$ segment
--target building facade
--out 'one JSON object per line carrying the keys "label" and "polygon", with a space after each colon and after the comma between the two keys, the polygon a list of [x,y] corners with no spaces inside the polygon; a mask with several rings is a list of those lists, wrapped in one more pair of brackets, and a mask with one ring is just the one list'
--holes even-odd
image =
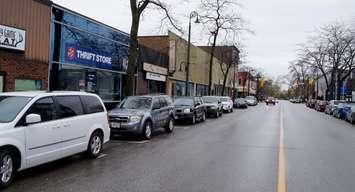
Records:
{"label": "building facade", "polygon": [[139,55],[137,65],[138,69],[137,72],[137,76],[138,82],[136,88],[136,94],[141,95],[147,94],[166,93],[166,85],[168,73],[168,69],[167,69],[169,62],[169,57],[165,54],[151,49],[140,44],[139,49]]}
{"label": "building facade", "polygon": [[237,89],[238,93],[238,97],[244,97],[249,95],[253,95],[255,96],[257,92],[257,81],[256,79],[250,72],[246,71],[239,71],[237,75],[237,85],[238,83]]}
{"label": "building facade", "polygon": [[118,102],[123,98],[122,91],[122,82],[126,73],[128,60],[129,35],[116,29],[67,9],[58,5],[53,5],[51,11],[51,43],[50,56],[50,90],[84,91],[94,93],[100,96],[106,102]]}
{"label": "building facade", "polygon": [[48,90],[49,53],[50,45],[50,25],[51,3],[47,1],[31,0],[1,0],[0,3],[0,92],[7,91]]}
{"label": "building facade", "polygon": [[[182,96],[186,95],[187,49],[188,43],[185,39],[170,31],[167,36],[147,36],[139,37],[139,43],[153,50],[160,52],[169,56],[168,75],[166,83],[166,93],[173,96]],[[189,72],[188,95],[198,95],[196,96],[208,95],[209,73],[209,67],[210,53],[202,48],[191,44],[190,51],[190,63]],[[213,58],[212,86],[213,94],[218,95],[221,91],[221,87],[223,83],[223,73],[221,72],[220,63],[224,62],[216,57]],[[233,69],[228,76],[226,85],[229,90],[233,87]],[[227,95],[231,95],[231,91],[229,91]]]}

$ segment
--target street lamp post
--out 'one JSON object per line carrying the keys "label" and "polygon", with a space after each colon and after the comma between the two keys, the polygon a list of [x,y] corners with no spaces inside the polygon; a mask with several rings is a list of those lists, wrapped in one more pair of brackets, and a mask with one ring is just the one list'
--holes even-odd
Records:
{"label": "street lamp post", "polygon": [[194,17],[196,17],[196,19],[195,23],[200,23],[199,18],[199,16],[197,12],[196,11],[192,11],[190,14],[189,21],[188,38],[187,54],[187,58],[186,71],[185,69],[186,73],[185,90],[185,95],[188,96],[189,94],[189,78],[190,60],[190,53],[191,35],[191,19]]}

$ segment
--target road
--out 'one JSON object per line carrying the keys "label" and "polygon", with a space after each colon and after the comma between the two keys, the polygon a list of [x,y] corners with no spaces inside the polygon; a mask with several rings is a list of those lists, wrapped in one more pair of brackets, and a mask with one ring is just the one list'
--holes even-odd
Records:
{"label": "road", "polygon": [[355,127],[345,122],[307,108],[303,105],[281,102],[274,106],[267,106],[263,104],[244,110],[237,110],[218,119],[209,119],[205,122],[193,126],[179,125],[171,136],[161,132],[157,132],[151,141],[141,141],[126,137],[116,139],[106,146],[104,153],[98,160],[88,160],[82,155],[78,155],[24,171],[19,173],[13,185],[4,191],[29,192],[52,191],[59,192],[63,191],[89,192],[93,191],[108,192],[114,191],[121,192],[215,192],[219,191],[234,192],[281,192],[285,191],[294,192],[348,192],[355,190]]}

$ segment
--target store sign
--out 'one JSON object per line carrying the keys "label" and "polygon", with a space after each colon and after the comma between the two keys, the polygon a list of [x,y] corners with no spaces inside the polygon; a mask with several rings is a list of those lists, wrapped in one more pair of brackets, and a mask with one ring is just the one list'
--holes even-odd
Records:
{"label": "store sign", "polygon": [[144,63],[143,66],[143,70],[150,72],[156,73],[164,75],[167,75],[167,70],[166,68],[151,64],[147,63]]}
{"label": "store sign", "polygon": [[11,27],[2,25],[0,25],[0,48],[4,48],[22,51],[26,50],[25,49],[25,43],[26,31],[21,29]]}
{"label": "store sign", "polygon": [[76,45],[70,44],[66,44],[66,54],[65,58],[67,62],[73,63],[86,66],[104,69],[108,69],[111,70],[112,68],[112,57],[111,55],[101,51],[94,50],[89,48],[81,47]]}
{"label": "store sign", "polygon": [[166,76],[158,74],[147,72],[146,75],[146,79],[152,80],[165,82],[166,80]]}

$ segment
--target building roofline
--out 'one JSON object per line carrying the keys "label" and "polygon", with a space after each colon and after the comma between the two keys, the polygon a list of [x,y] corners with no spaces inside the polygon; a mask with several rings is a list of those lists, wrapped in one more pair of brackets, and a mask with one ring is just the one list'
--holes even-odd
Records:
{"label": "building roofline", "polygon": [[138,38],[156,38],[154,37],[159,38],[170,37],[167,35],[150,35],[152,36],[148,35],[143,35],[145,36],[138,36]]}
{"label": "building roofline", "polygon": [[50,0],[33,0],[35,1],[48,6],[50,6],[54,3]]}
{"label": "building roofline", "polygon": [[[70,9],[58,4],[54,3],[52,3],[52,7],[53,7],[65,10],[69,12],[75,13],[74,14],[87,19],[97,24],[102,25],[111,29],[119,32],[128,36],[130,36],[130,34],[121,30],[104,23],[89,17],[83,14],[79,13],[76,11]],[[40,1],[46,1],[44,0],[37,0]]]}

